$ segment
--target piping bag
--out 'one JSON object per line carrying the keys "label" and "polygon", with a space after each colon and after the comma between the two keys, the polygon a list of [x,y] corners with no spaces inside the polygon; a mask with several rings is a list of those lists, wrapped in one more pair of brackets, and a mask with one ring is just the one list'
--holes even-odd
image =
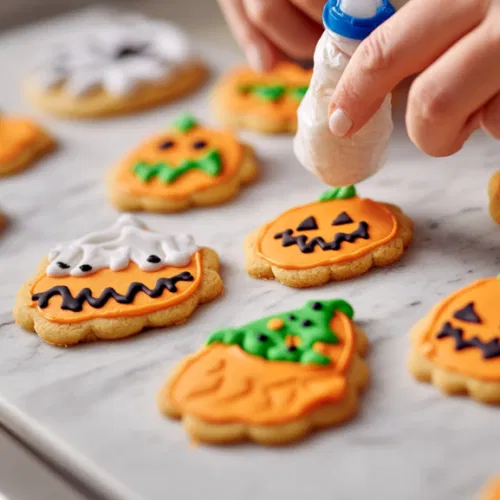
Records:
{"label": "piping bag", "polygon": [[388,94],[380,108],[364,127],[350,137],[336,137],[329,130],[329,104],[334,91],[350,59],[361,42],[365,38],[382,23],[395,13],[395,9],[388,0],[328,0],[323,11],[323,21],[325,30],[316,47],[314,57],[314,71],[309,87],[298,109],[298,127],[293,146],[296,157],[305,168],[331,186],[344,186],[355,184],[376,173],[383,165],[386,159],[389,140],[393,130],[391,106],[391,95]]}

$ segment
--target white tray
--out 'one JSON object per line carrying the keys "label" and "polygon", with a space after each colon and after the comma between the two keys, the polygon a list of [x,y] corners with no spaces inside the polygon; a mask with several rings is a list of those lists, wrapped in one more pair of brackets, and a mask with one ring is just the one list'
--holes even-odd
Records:
{"label": "white tray", "polygon": [[[189,230],[200,243],[215,248],[221,254],[226,292],[222,298],[202,308],[184,326],[145,332],[127,341],[99,343],[68,349],[53,348],[13,324],[11,312],[18,286],[33,274],[39,260],[56,243],[108,225],[117,215],[105,200],[105,172],[132,145],[168,124],[182,111],[190,111],[209,121],[206,88],[191,98],[146,114],[97,122],[60,121],[40,114],[21,103],[18,83],[40,45],[65,32],[91,26],[99,12],[89,12],[5,34],[0,37],[0,107],[10,112],[28,111],[46,124],[61,141],[61,150],[24,174],[0,180],[0,205],[14,219],[11,228],[0,239],[0,421],[45,455],[105,497],[189,500],[206,497],[230,500],[329,498],[342,499],[469,500],[489,476],[500,471],[498,409],[482,406],[464,398],[444,398],[433,387],[416,383],[407,373],[408,330],[439,299],[476,278],[500,272],[500,229],[488,218],[486,188],[490,174],[500,165],[500,145],[478,133],[461,153],[450,159],[435,160],[425,157],[409,142],[400,125],[394,136],[389,163],[381,173],[358,188],[361,194],[401,205],[416,221],[416,243],[404,259],[393,267],[372,272],[356,280],[305,291],[291,290],[274,282],[253,281],[243,271],[242,240],[247,233],[285,208],[316,199],[325,187],[302,169],[292,155],[290,137],[264,138],[247,133],[241,135],[257,149],[263,165],[261,179],[241,193],[235,201],[219,207],[172,216],[143,215],[146,223],[159,230]],[[307,299],[337,296],[350,300],[371,341],[372,384],[362,399],[359,416],[343,427],[318,434],[294,446],[275,450],[252,445],[221,448],[190,445],[180,423],[164,419],[155,409],[156,392],[177,361],[198,348],[212,329],[241,324],[267,314],[301,306]],[[237,57],[231,50],[224,52],[203,48],[216,73],[233,64]]]}

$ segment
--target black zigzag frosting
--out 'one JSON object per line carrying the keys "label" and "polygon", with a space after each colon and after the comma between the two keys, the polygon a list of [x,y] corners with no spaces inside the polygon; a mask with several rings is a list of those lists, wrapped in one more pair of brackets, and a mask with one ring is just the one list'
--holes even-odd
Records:
{"label": "black zigzag frosting", "polygon": [[61,309],[76,312],[80,312],[85,301],[92,307],[98,309],[104,307],[109,300],[112,299],[121,304],[131,304],[138,293],[143,292],[152,298],[160,297],[165,289],[172,293],[176,293],[178,290],[176,284],[183,281],[186,282],[194,281],[194,278],[190,272],[183,272],[169,278],[159,278],[155,286],[152,290],[142,283],[136,282],[131,283],[125,295],[118,294],[114,289],[109,287],[104,289],[99,297],[93,297],[90,288],[84,288],[74,298],[67,286],[55,286],[44,292],[38,293],[32,296],[32,301],[38,301],[38,306],[43,309],[47,307],[51,298],[59,294],[62,298]]}

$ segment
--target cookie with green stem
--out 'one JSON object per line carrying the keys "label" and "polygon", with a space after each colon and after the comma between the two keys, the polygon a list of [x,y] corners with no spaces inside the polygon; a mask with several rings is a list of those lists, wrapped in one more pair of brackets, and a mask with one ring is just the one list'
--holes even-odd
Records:
{"label": "cookie with green stem", "polygon": [[236,197],[242,186],[253,181],[258,175],[258,163],[251,147],[239,141],[233,132],[201,126],[191,115],[183,115],[167,130],[146,141],[120,161],[111,173],[109,184],[109,193],[112,204],[123,211],[175,212],[198,206],[206,206],[220,204]]}
{"label": "cookie with green stem", "polygon": [[161,412],[173,418],[182,419],[185,429],[194,440],[215,444],[249,440],[269,445],[280,445],[301,439],[314,430],[341,424],[354,416],[358,408],[359,394],[368,382],[369,372],[363,357],[367,349],[367,337],[353,322],[354,309],[343,299],[309,301],[301,308],[272,315],[236,328],[226,328],[210,334],[204,347],[180,362],[160,392],[158,402]]}
{"label": "cookie with green stem", "polygon": [[328,282],[352,278],[366,272],[372,267],[389,265],[399,260],[412,240],[412,222],[397,206],[358,197],[354,186],[331,189],[324,193],[318,201],[288,210],[249,235],[245,243],[246,269],[250,276],[261,279],[274,279],[288,286],[302,288],[322,285]]}

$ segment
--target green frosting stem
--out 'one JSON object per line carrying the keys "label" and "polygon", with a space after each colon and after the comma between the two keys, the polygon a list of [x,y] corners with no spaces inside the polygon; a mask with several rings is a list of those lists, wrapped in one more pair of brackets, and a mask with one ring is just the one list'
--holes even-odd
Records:
{"label": "green frosting stem", "polygon": [[[330,321],[337,310],[352,319],[354,315],[354,311],[350,304],[340,298],[335,300],[309,301],[302,308],[269,316],[247,324],[240,328],[218,330],[211,334],[207,341],[207,345],[214,343],[222,343],[228,345],[238,345],[247,353],[272,361],[285,361],[309,364],[326,365],[330,364],[330,359],[326,356],[317,352],[313,348],[315,343],[337,344],[339,340],[338,336],[330,330]],[[288,336],[300,337],[300,345],[290,346],[285,342]],[[273,322],[278,324],[278,328]]]}
{"label": "green frosting stem", "polygon": [[288,94],[298,101],[301,101],[307,91],[308,86],[290,87],[280,84],[262,84],[260,85],[243,85],[239,87],[239,91],[245,93],[250,93],[258,97],[263,100],[274,102],[278,100],[286,94]]}
{"label": "green frosting stem", "polygon": [[357,196],[356,188],[352,185],[350,186],[333,188],[326,191],[320,196],[319,201],[323,202],[337,199],[338,200],[348,199]]}
{"label": "green frosting stem", "polygon": [[301,101],[305,95],[308,89],[308,86],[299,86],[301,87],[297,87],[290,89],[290,95],[295,99],[299,101]]}
{"label": "green frosting stem", "polygon": [[213,148],[202,157],[196,160],[184,160],[179,166],[175,167],[164,162],[159,162],[152,164],[144,162],[138,162],[134,167],[134,173],[142,182],[148,182],[156,176],[163,182],[168,184],[173,182],[179,177],[188,171],[194,169],[198,169],[213,177],[217,176],[220,172],[222,167],[222,161],[219,152]]}
{"label": "green frosting stem", "polygon": [[187,132],[198,125],[197,120],[190,114],[183,114],[174,121],[173,127],[183,133]]}

